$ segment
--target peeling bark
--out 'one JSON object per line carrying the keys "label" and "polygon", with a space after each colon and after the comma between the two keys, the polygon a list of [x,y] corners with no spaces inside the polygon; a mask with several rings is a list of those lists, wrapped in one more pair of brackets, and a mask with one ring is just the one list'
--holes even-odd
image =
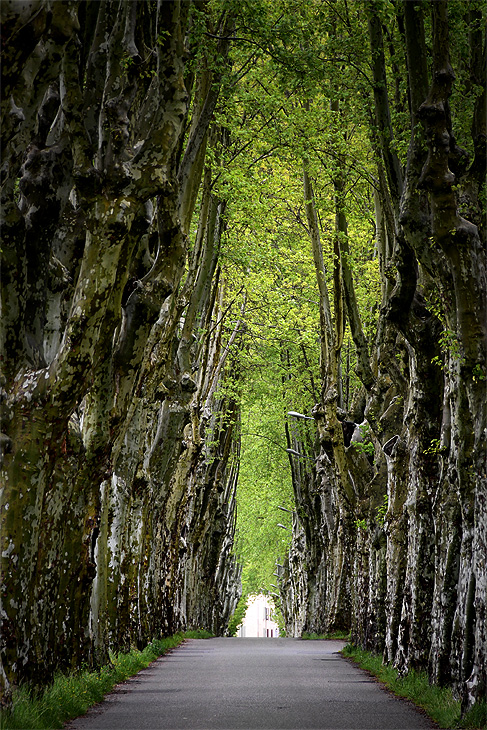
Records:
{"label": "peeling bark", "polygon": [[[314,409],[321,449],[320,461],[316,461],[324,495],[331,484],[331,510],[314,507],[302,480],[296,498],[304,507],[281,583],[287,626],[296,633],[304,630],[308,610],[314,617],[316,626],[329,626],[337,604],[333,601],[341,570],[345,545],[353,565],[345,592],[351,607],[350,624],[354,643],[381,653],[405,675],[411,668],[428,669],[433,682],[452,685],[466,710],[486,697],[486,511],[486,378],[487,374],[485,232],[478,186],[479,163],[485,175],[485,145],[480,149],[477,141],[485,138],[485,72],[481,81],[478,70],[486,67],[479,24],[474,24],[471,75],[480,86],[472,127],[474,159],[471,165],[453,136],[449,103],[454,77],[449,58],[447,0],[433,3],[433,75],[430,83],[421,3],[407,0],[403,5],[412,133],[405,172],[401,171],[390,147],[392,136],[380,15],[373,13],[374,3],[367,3],[374,84],[374,111],[379,133],[373,145],[381,157],[378,163],[379,194],[376,199],[377,227],[381,256],[382,304],[370,366],[358,370],[363,385],[364,403],[355,410],[369,431],[366,440],[341,448],[335,424],[342,418],[345,430],[354,419],[340,411],[329,387],[333,360],[329,322],[322,318],[322,357],[329,359],[323,367],[323,402]],[[307,585],[307,563],[311,566],[322,594],[318,603]],[[343,526],[335,540],[325,540],[338,514]],[[365,356],[359,337],[354,337],[359,359]],[[353,302],[348,296],[352,333],[354,326]],[[307,216],[312,234],[316,222]],[[308,209],[313,196],[306,192]],[[319,562],[313,555],[319,544]]]}
{"label": "peeling bark", "polygon": [[[232,554],[235,480],[233,431],[215,423],[198,427],[199,407],[210,396],[195,383],[201,363],[192,350],[182,372],[177,355],[180,322],[187,315],[189,331],[198,308],[211,324],[215,302],[202,285],[181,295],[181,284],[189,255],[188,220],[204,168],[191,162],[191,193],[179,177],[192,91],[185,84],[190,3],[63,3],[4,3],[2,117],[10,121],[2,133],[3,157],[2,202],[4,219],[2,261],[2,478],[2,678],[5,703],[16,684],[49,682],[55,671],[108,662],[108,649],[123,650],[198,621],[222,633],[239,595],[239,569]],[[218,238],[202,220],[200,256],[190,263],[192,281],[210,281],[215,273]],[[193,109],[205,108],[190,152],[200,161],[219,88],[212,84],[210,106],[194,90]],[[222,330],[207,335],[216,366],[224,343]],[[202,512],[194,502],[204,481],[212,501]],[[208,406],[223,414],[236,413],[236,403],[215,403],[213,395]],[[194,523],[208,519],[206,536],[193,544]],[[207,440],[219,444],[208,468],[204,445]],[[214,599],[226,590],[229,598],[222,604]],[[226,376],[222,364],[216,379]],[[191,423],[192,436],[183,437]]]}

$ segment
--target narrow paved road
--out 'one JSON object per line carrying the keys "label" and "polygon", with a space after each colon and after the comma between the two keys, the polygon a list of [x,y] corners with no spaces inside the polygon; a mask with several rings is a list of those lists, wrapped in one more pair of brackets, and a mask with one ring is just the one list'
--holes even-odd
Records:
{"label": "narrow paved road", "polygon": [[337,654],[344,642],[288,639],[216,638],[208,640],[190,640],[122,685],[101,704],[69,725],[69,730],[303,730],[307,729],[416,730],[433,727],[429,720],[407,703],[387,693],[364,673]]}

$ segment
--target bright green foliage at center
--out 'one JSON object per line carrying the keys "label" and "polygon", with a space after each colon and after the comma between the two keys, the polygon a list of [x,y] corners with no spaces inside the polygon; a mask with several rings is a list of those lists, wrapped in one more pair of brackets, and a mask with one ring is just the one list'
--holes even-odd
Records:
{"label": "bright green foliage at center", "polygon": [[238,527],[237,550],[243,562],[242,593],[276,592],[277,578],[273,575],[276,569],[275,561],[285,555],[292,532],[279,527],[278,522],[291,528],[290,514],[279,510],[279,506],[292,510],[293,497],[285,438],[282,426],[283,416],[275,390],[272,383],[267,383],[268,389],[264,391],[264,383],[260,382],[261,393],[255,393],[255,402],[245,404],[242,419],[242,451],[238,495]]}

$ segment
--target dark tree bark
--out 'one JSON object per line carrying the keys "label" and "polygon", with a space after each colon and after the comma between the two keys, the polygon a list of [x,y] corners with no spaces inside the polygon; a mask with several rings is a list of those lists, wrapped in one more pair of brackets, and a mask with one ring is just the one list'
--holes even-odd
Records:
{"label": "dark tree bark", "polygon": [[[479,188],[485,182],[485,35],[474,7],[469,14],[472,25],[468,78],[478,86],[471,133],[473,160],[456,144],[449,105],[454,76],[449,56],[449,25],[446,0],[432,3],[433,51],[431,60],[425,40],[422,3],[408,0],[398,9],[407,67],[411,138],[404,171],[393,149],[394,131],[388,95],[389,81],[381,21],[382,4],[366,2],[373,82],[372,145],[377,157],[376,225],[382,282],[382,300],[375,341],[369,364],[353,302],[353,286],[346,264],[346,247],[342,249],[342,274],[349,321],[357,353],[363,395],[349,414],[341,414],[333,385],[334,360],[332,327],[322,314],[322,402],[315,409],[321,448],[318,473],[335,475],[329,483],[339,514],[357,526],[352,541],[344,531],[334,544],[315,536],[326,533],[330,512],[313,506],[297,531],[281,586],[289,627],[303,628],[307,607],[322,614],[316,624],[325,625],[332,615],[333,576],[338,576],[341,564],[340,551],[333,555],[334,545],[345,544],[354,562],[350,587],[352,641],[381,653],[405,674],[412,668],[428,668],[433,682],[452,685],[462,697],[464,710],[485,698],[486,586],[485,561],[486,531],[485,497],[487,333],[484,205]],[[314,606],[303,565],[313,556],[312,543],[324,551],[327,566],[320,603]],[[336,427],[338,416],[347,424],[359,419],[367,437],[360,442],[341,442]],[[318,252],[315,219],[307,214],[314,247]],[[340,242],[346,243],[346,224],[342,219]],[[311,214],[311,188],[304,194]],[[326,302],[321,276],[319,287],[321,302]],[[432,80],[427,76],[432,62]]]}
{"label": "dark tree bark", "polygon": [[[55,671],[108,661],[108,648],[123,649],[189,624],[187,573],[197,569],[201,548],[193,547],[191,560],[184,557],[193,535],[186,536],[196,509],[191,505],[204,473],[201,462],[205,439],[223,440],[220,429],[197,425],[198,398],[210,398],[194,379],[202,364],[193,351],[182,370],[177,354],[181,320],[188,317],[185,338],[190,342],[197,309],[208,324],[216,313],[214,301],[198,282],[215,274],[219,235],[203,216],[198,254],[190,258],[189,225],[201,179],[208,132],[220,85],[210,48],[193,90],[187,62],[193,60],[191,13],[196,4],[217,40],[218,64],[228,51],[231,21],[225,14],[221,27],[215,29],[206,4],[173,2],[103,2],[13,3],[2,5],[2,120],[2,212],[2,476],[2,680],[7,702],[12,684],[48,682]],[[221,472],[206,475],[213,497],[205,545],[216,551],[206,568],[206,578],[191,587],[192,608],[201,600],[205,620],[221,631],[238,596],[238,569],[232,556],[234,474],[228,466],[233,449],[231,431],[217,459]],[[208,346],[216,361],[226,333],[208,328]],[[217,590],[229,589],[227,604],[209,606]],[[184,432],[193,419],[195,447],[185,446]],[[232,413],[236,405],[222,403],[219,410]],[[181,284],[189,258],[189,272],[182,292]],[[208,581],[215,586],[210,596],[205,592]],[[226,375],[222,361],[216,380]],[[196,469],[192,483],[183,477]],[[188,145],[184,145],[192,109]],[[210,200],[211,211],[223,204]]]}

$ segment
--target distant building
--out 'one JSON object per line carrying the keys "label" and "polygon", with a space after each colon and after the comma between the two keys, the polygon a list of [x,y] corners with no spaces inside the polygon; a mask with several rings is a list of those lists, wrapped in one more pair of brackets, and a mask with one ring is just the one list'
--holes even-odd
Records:
{"label": "distant building", "polygon": [[261,594],[250,598],[245,616],[237,634],[238,637],[261,637],[274,638],[279,636],[279,629],[277,624],[273,619],[273,606],[270,600],[264,595]]}

